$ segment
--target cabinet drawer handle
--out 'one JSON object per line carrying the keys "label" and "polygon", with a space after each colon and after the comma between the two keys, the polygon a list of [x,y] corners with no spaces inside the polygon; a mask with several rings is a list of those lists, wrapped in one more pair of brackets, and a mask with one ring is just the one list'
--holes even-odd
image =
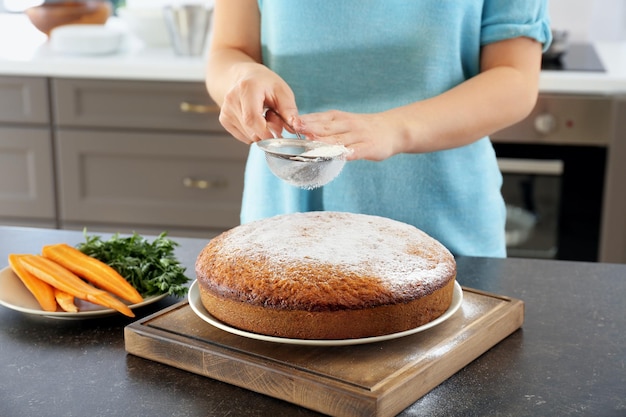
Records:
{"label": "cabinet drawer handle", "polygon": [[202,180],[194,179],[186,176],[183,180],[183,184],[186,188],[205,189],[220,189],[228,187],[228,181],[225,179],[219,179],[207,181],[208,180]]}
{"label": "cabinet drawer handle", "polygon": [[215,105],[209,105],[195,104],[184,101],[180,103],[180,108],[181,112],[188,113],[202,113],[200,114],[209,113],[218,113],[220,110],[219,106]]}

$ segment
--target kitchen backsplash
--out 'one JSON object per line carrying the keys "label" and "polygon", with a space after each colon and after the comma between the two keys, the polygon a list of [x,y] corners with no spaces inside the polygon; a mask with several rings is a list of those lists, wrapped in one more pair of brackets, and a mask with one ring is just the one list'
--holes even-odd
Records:
{"label": "kitchen backsplash", "polygon": [[[576,41],[621,41],[626,40],[626,0],[548,0],[552,19],[552,28],[566,30],[570,33],[570,39]],[[0,13],[7,10],[11,11],[30,6],[43,1],[44,0],[0,0]],[[152,6],[161,6],[167,3],[186,1],[194,2],[199,0],[119,0],[121,4],[133,7]]]}
{"label": "kitchen backsplash", "polygon": [[626,0],[549,0],[553,29],[568,30],[572,41],[603,41],[626,40]]}

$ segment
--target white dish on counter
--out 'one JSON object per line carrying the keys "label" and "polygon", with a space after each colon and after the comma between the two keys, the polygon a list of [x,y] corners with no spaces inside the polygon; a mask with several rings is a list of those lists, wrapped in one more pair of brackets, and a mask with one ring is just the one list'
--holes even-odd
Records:
{"label": "white dish on counter", "polygon": [[197,281],[194,281],[191,285],[189,290],[188,297],[189,304],[195,314],[208,323],[222,330],[236,335],[258,340],[286,344],[317,346],[342,346],[372,343],[395,339],[403,337],[424,331],[434,327],[446,321],[460,308],[463,298],[463,294],[461,286],[456,281],[455,283],[452,302],[449,308],[443,315],[432,321],[424,325],[401,332],[381,336],[351,339],[325,340],[299,339],[294,339],[263,335],[238,329],[230,326],[214,317],[209,313],[201,302],[200,293]]}
{"label": "white dish on counter", "polygon": [[171,47],[171,39],[166,24],[162,8],[157,6],[147,7],[130,7],[127,3],[127,6],[118,8],[117,13],[119,17],[127,26],[130,32],[143,42],[148,47]]}
{"label": "white dish on counter", "polygon": [[98,24],[70,24],[58,27],[52,30],[50,34],[50,46],[52,51],[59,54],[74,55],[110,55],[118,52],[123,42],[124,34],[120,31]]}
{"label": "white dish on counter", "polygon": [[[13,310],[28,314],[42,316],[57,319],[69,319],[71,320],[97,318],[111,315],[122,314],[114,310],[79,299],[75,299],[75,303],[80,311],[76,313],[66,312],[59,310],[55,312],[50,312],[42,310],[38,302],[10,267],[6,267],[0,271],[0,304]],[[130,305],[128,306],[131,310],[157,302],[167,296],[167,293],[146,298],[142,302]]]}

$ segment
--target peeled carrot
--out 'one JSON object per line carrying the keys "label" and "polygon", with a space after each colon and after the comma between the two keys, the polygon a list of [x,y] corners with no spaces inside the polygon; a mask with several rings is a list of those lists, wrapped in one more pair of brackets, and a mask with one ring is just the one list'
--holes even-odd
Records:
{"label": "peeled carrot", "polygon": [[71,246],[64,243],[48,245],[43,247],[42,252],[43,256],[52,260],[63,266],[96,286],[132,303],[139,303],[143,301],[143,298],[137,290],[123,277],[113,268],[97,259],[83,253],[79,250]]}
{"label": "peeled carrot", "polygon": [[128,306],[109,293],[94,287],[88,284],[82,280],[75,274],[61,265],[49,259],[39,255],[24,255],[19,258],[19,261],[24,268],[41,280],[46,282],[52,286],[81,299],[116,310],[127,316],[132,317],[136,316]]}
{"label": "peeled carrot", "polygon": [[25,255],[9,254],[8,259],[11,268],[33,295],[43,310],[46,311],[53,312],[57,310],[57,303],[55,299],[53,287],[36,277],[22,266],[18,259]]}
{"label": "peeled carrot", "polygon": [[78,312],[78,308],[74,302],[75,298],[74,296],[61,290],[57,288],[54,288],[54,294],[56,301],[63,311],[75,313]]}

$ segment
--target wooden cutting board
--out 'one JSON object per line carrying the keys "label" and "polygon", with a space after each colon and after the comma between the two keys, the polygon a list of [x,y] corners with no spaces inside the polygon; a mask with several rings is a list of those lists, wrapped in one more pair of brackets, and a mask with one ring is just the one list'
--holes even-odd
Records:
{"label": "wooden cutting board", "polygon": [[524,319],[524,303],[520,300],[464,288],[462,307],[451,318],[439,325],[423,332],[397,339],[370,344],[347,346],[304,346],[261,341],[239,336],[218,329],[196,316],[186,300],[131,324],[125,328],[125,347],[129,353],[274,397],[333,416],[394,416],[520,327]]}

